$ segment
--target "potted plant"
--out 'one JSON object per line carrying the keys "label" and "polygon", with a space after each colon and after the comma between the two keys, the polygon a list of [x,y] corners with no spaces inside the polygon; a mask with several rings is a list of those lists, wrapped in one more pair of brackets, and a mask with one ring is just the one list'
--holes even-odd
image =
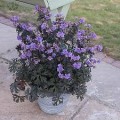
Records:
{"label": "potted plant", "polygon": [[[86,87],[86,83],[91,80],[91,68],[94,67],[95,63],[100,62],[93,57],[96,50],[101,51],[103,46],[99,45],[95,45],[94,47],[91,40],[96,38],[96,34],[92,30],[91,25],[86,23],[84,19],[80,19],[75,22],[66,22],[61,14],[56,15],[56,21],[50,24],[50,17],[49,10],[43,7],[36,6],[36,10],[39,16],[38,19],[38,24],[33,25],[29,23],[21,22],[19,21],[19,17],[15,16],[11,19],[15,25],[16,29],[18,35],[17,38],[20,42],[20,43],[16,48],[19,54],[19,58],[14,59],[10,64],[9,69],[13,73],[15,77],[15,81],[11,84],[10,88],[15,102],[22,102],[26,99],[32,102],[38,99],[38,102],[42,110],[48,113],[53,114],[61,112],[66,104],[70,95],[76,95],[77,98],[83,99],[85,94],[87,90]],[[21,92],[24,93],[21,96]]]}

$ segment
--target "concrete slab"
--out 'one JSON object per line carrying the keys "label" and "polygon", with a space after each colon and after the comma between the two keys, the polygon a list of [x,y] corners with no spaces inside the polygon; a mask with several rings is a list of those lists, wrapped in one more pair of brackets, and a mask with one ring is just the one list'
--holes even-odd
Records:
{"label": "concrete slab", "polygon": [[109,57],[105,57],[104,60],[106,62],[110,64],[114,62],[115,62],[115,60]]}
{"label": "concrete slab", "polygon": [[92,70],[92,81],[88,83],[88,90],[87,94],[90,96],[95,97],[101,100],[102,101],[107,103],[111,105],[116,107],[119,111],[120,109],[120,69],[104,62],[101,62],[101,64],[98,64],[96,68]]}
{"label": "concrete slab", "polygon": [[17,103],[13,102],[13,99],[9,89],[10,84],[13,82],[13,77],[11,73],[9,72],[8,68],[8,64],[2,60],[0,60],[0,97],[1,95],[0,100],[0,120],[49,120],[69,120],[77,111],[82,105],[83,104],[89,99],[86,96],[85,98],[81,103],[81,101],[76,99],[76,97],[72,96],[71,96],[69,101],[63,112],[57,115],[50,115],[46,114],[40,110],[39,106],[38,106],[37,102],[31,103],[28,101],[23,102],[25,103]]}
{"label": "concrete slab", "polygon": [[3,19],[4,21],[4,17],[0,16],[0,23]]}
{"label": "concrete slab", "polygon": [[115,111],[115,110],[109,108],[101,104],[100,104],[93,100],[93,101],[91,100],[89,101],[88,101],[86,105],[84,107],[73,120],[120,120],[120,113]]}
{"label": "concrete slab", "polygon": [[112,65],[116,66],[116,67],[120,68],[120,61],[115,61]]}
{"label": "concrete slab", "polygon": [[94,57],[98,59],[103,60],[106,56],[107,55],[101,52],[97,52]]}
{"label": "concrete slab", "polygon": [[17,50],[15,49],[13,49],[7,52],[0,56],[3,58],[8,59],[6,60],[11,60],[19,57],[18,54]]}
{"label": "concrete slab", "polygon": [[16,47],[17,44],[19,43],[16,38],[17,36],[17,34],[15,28],[10,27],[0,23],[0,54],[1,54],[7,51],[8,50],[9,50]]}

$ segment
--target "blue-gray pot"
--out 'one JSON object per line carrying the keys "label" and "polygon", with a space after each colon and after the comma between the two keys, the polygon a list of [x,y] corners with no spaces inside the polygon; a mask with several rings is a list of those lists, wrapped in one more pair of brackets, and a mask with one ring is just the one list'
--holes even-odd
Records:
{"label": "blue-gray pot", "polygon": [[38,103],[40,107],[40,109],[46,113],[51,114],[57,114],[63,111],[69,99],[70,95],[68,94],[64,94],[60,96],[63,97],[63,103],[59,104],[56,106],[53,105],[52,97],[42,97],[44,98],[39,97],[38,99]]}

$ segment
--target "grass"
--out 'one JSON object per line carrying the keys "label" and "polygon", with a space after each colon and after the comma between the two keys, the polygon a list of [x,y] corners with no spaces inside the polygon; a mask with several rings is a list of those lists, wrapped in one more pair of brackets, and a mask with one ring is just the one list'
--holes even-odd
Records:
{"label": "grass", "polygon": [[69,12],[67,19],[70,20],[74,20],[74,17],[77,16],[85,18],[87,22],[88,22],[93,25],[94,30],[97,34],[99,37],[99,38],[96,42],[104,45],[104,50],[106,53],[108,55],[116,59],[120,60],[120,0],[76,0],[72,6],[71,5],[71,9]]}
{"label": "grass", "polygon": [[[68,15],[67,20],[74,20],[75,16],[81,17],[85,18],[87,22],[93,25],[94,30],[97,34],[99,39],[95,42],[98,43],[103,44],[104,48],[104,52],[115,59],[120,60],[120,0],[76,0],[72,5]],[[22,5],[18,5],[18,4],[14,2],[10,3],[3,1],[5,0],[0,0],[0,12],[2,12],[7,16],[15,15],[20,14],[18,15],[22,16],[23,20],[27,20],[34,21],[36,17],[35,15],[31,15],[34,13],[32,9],[30,7],[26,7]]]}
{"label": "grass", "polygon": [[4,16],[9,18],[14,15],[19,15],[22,19],[22,20],[26,21],[31,20],[29,21],[34,21],[36,16],[34,14],[34,9],[33,11],[34,6],[33,8],[30,6],[26,6],[23,4],[18,4],[18,2],[9,2],[4,0],[0,0],[0,14]]}

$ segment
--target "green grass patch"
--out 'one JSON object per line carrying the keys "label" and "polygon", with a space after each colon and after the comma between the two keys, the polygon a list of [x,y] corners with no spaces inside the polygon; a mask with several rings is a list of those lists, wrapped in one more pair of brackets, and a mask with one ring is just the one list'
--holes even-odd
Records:
{"label": "green grass patch", "polygon": [[33,21],[34,21],[36,16],[35,16],[33,8],[34,8],[34,6],[32,7],[28,5],[23,4],[19,2],[9,2],[4,0],[0,0],[0,14],[5,15],[3,16],[10,17],[15,15],[19,15],[20,16],[22,20],[26,21],[30,21],[28,20]]}

